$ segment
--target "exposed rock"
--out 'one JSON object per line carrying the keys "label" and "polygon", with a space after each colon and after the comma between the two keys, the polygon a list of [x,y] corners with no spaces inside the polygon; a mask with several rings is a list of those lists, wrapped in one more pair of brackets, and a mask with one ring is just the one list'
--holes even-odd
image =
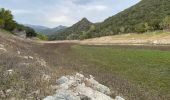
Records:
{"label": "exposed rock", "polygon": [[17,51],[17,54],[20,55],[22,53],[19,51]]}
{"label": "exposed rock", "polygon": [[2,44],[0,44],[0,48],[4,48],[4,45]]}
{"label": "exposed rock", "polygon": [[2,51],[6,52],[7,50],[4,48],[0,48],[0,51]]}
{"label": "exposed rock", "polygon": [[0,51],[6,52],[7,51],[4,46],[5,45],[0,44]]}
{"label": "exposed rock", "polygon": [[25,31],[21,31],[16,30],[12,31],[15,32],[13,33],[20,37],[22,38],[26,38],[26,32]]}
{"label": "exposed rock", "polygon": [[23,56],[24,59],[33,59],[33,57],[31,56]]}
{"label": "exposed rock", "polygon": [[33,57],[32,56],[28,56],[29,59],[33,59]]}
{"label": "exposed rock", "polygon": [[0,90],[0,96],[1,98],[5,98],[6,96],[4,91],[2,90]]}
{"label": "exposed rock", "polygon": [[86,79],[87,83],[88,82],[90,87],[102,93],[109,95],[111,93],[109,88],[101,84],[99,84],[95,79],[94,81],[94,77],[91,76],[90,79]]}
{"label": "exposed rock", "polygon": [[[70,76],[63,76],[56,81],[57,85],[58,85],[57,88],[56,93],[55,95],[46,97],[44,100],[114,100],[109,96],[107,96],[111,93],[109,88],[99,83],[96,80],[95,81],[93,76],[89,76],[91,77],[89,78],[84,77],[84,75],[77,73],[76,75]],[[118,96],[115,100],[120,100],[124,100],[124,99]]]}
{"label": "exposed rock", "polygon": [[119,96],[116,96],[115,100],[125,100],[125,99]]}
{"label": "exposed rock", "polygon": [[13,74],[14,71],[11,69],[9,70],[7,70],[7,72],[9,75]]}
{"label": "exposed rock", "polygon": [[65,76],[63,76],[57,80],[56,83],[59,85],[63,84],[69,81],[69,79]]}
{"label": "exposed rock", "polygon": [[7,89],[6,91],[6,95],[10,95],[12,91],[11,89]]}

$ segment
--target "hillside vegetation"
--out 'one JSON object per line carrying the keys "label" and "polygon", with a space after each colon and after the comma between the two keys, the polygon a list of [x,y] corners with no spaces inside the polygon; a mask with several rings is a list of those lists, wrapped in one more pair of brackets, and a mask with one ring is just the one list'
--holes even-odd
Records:
{"label": "hillside vegetation", "polygon": [[132,32],[140,32],[138,33],[149,31],[162,29],[167,27],[164,26],[169,26],[168,24],[166,25],[166,23],[169,23],[170,17],[170,0],[142,0],[139,3],[129,8],[122,12],[118,13],[118,14],[107,19],[102,23],[99,25],[96,31],[102,34],[103,33],[114,34]]}
{"label": "hillside vegetation", "polygon": [[55,39],[59,40],[72,39],[81,39],[82,37],[82,39],[86,37],[86,33],[85,32],[92,28],[93,27],[94,27],[93,23],[92,23],[85,18],[83,18],[83,19],[72,26],[67,28],[63,30],[59,30],[56,34],[50,36],[50,40],[57,40]]}
{"label": "hillside vegetation", "polygon": [[[103,36],[113,35],[118,34],[122,34],[135,32],[140,33],[151,31],[159,30],[168,29],[170,28],[170,0],[141,0],[139,3],[107,19],[104,22],[93,25],[91,29],[91,27],[87,27],[83,28],[80,30],[79,29],[78,27],[74,27],[75,25],[71,26],[73,27],[71,28],[66,29],[61,32],[56,32],[56,35],[54,39],[62,40],[63,39],[82,39],[98,37]],[[90,24],[88,23],[81,23],[81,26],[87,26]],[[75,30],[79,30],[79,31],[75,31]],[[83,36],[79,36],[82,35],[83,33]]]}
{"label": "hillside vegetation", "polygon": [[3,8],[0,8],[0,29],[3,29],[8,31],[14,34],[14,33],[18,33],[22,31],[25,33],[26,37],[35,37],[37,34],[36,33],[32,28],[23,26],[24,25],[19,24],[15,21],[13,16],[10,10],[7,10]]}
{"label": "hillside vegetation", "polygon": [[61,25],[54,28],[49,28],[44,26],[36,25],[32,25],[26,24],[24,25],[32,28],[38,33],[42,33],[41,34],[45,35],[49,36],[47,35],[52,35],[56,32],[64,29],[68,27],[64,26]]}

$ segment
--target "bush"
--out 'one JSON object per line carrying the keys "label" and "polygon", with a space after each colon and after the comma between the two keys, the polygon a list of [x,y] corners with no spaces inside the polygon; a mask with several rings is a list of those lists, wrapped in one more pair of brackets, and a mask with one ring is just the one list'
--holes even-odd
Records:
{"label": "bush", "polygon": [[38,34],[34,31],[35,30],[29,27],[25,27],[25,25],[22,29],[23,31],[24,29],[26,33],[26,37],[31,38],[32,37],[36,37],[37,35]]}
{"label": "bush", "polygon": [[66,38],[69,40],[75,40],[79,38],[79,35],[77,34],[71,34]]}
{"label": "bush", "polygon": [[41,40],[46,40],[44,41],[48,40],[48,37],[42,34],[38,33],[37,35],[37,39],[38,38]]}
{"label": "bush", "polygon": [[164,18],[160,26],[164,29],[170,29],[170,16],[168,16]]}
{"label": "bush", "polygon": [[135,31],[139,33],[143,33],[151,30],[151,27],[147,24],[149,23],[139,23],[141,24],[137,24],[135,27]]}
{"label": "bush", "polygon": [[4,20],[0,19],[0,28],[4,28]]}

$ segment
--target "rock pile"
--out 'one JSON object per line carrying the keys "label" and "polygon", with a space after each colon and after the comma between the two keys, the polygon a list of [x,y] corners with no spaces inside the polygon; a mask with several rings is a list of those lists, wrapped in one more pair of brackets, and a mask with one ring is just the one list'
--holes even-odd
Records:
{"label": "rock pile", "polygon": [[117,95],[116,99],[113,99],[109,96],[107,96],[111,93],[109,88],[99,83],[95,80],[94,81],[94,77],[90,76],[90,78],[88,78],[84,77],[84,75],[77,73],[76,75],[70,76],[62,76],[61,78],[56,81],[57,85],[57,90],[55,95],[46,97],[44,100],[125,100]]}

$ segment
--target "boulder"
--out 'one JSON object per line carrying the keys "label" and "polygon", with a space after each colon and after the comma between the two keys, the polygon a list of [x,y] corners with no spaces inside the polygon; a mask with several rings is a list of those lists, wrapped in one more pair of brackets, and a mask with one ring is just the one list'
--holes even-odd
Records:
{"label": "boulder", "polygon": [[[43,99],[46,100],[115,100],[115,99],[113,99],[109,96],[110,92],[110,89],[107,87],[101,84],[95,80],[93,76],[89,76],[91,77],[89,78],[84,77],[84,75],[77,73],[76,75],[70,76],[63,76],[56,81],[57,85],[57,89],[55,94],[53,96],[49,96]],[[116,99],[117,100],[124,100],[124,99],[118,96]]]}

